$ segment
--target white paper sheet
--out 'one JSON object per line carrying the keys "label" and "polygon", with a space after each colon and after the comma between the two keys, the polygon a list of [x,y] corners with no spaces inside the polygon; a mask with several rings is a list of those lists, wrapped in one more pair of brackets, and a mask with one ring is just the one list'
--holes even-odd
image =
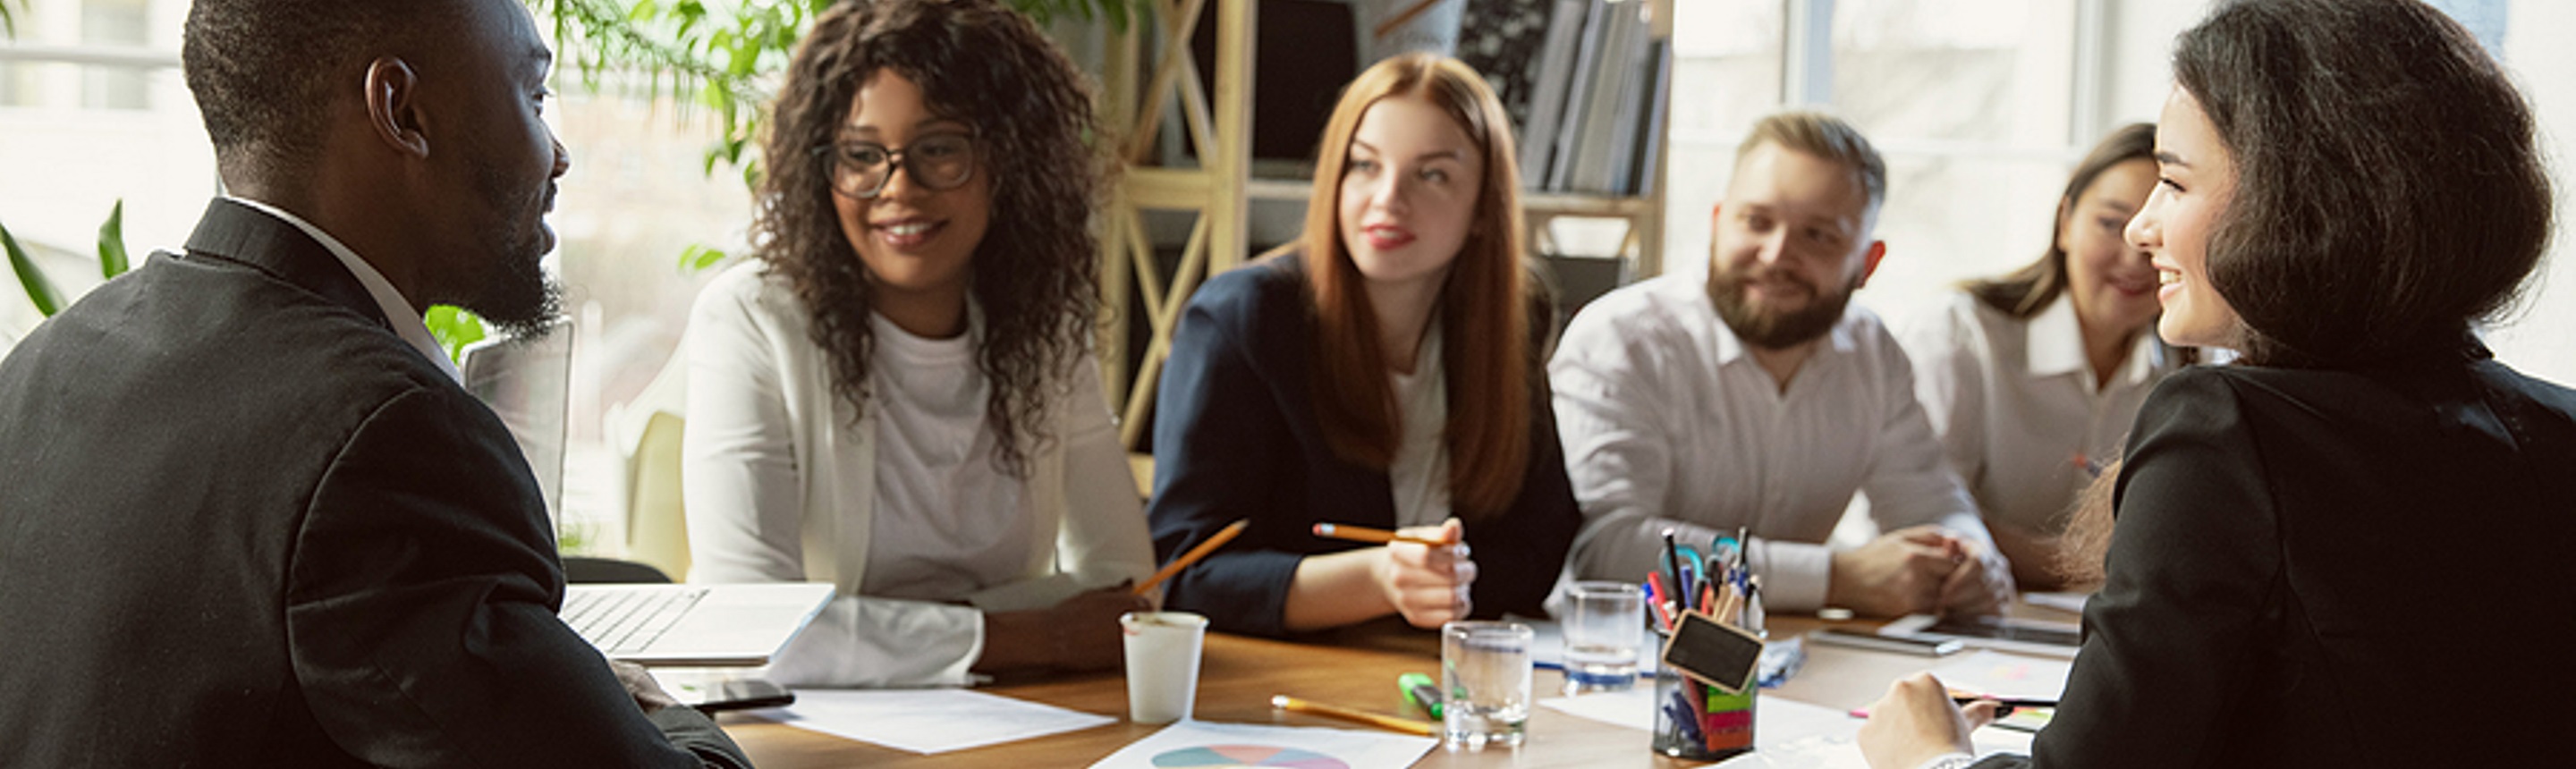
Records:
{"label": "white paper sheet", "polygon": [[832,689],[796,689],[797,702],[791,707],[749,711],[750,715],[810,730],[922,754],[932,754],[991,745],[1111,724],[1114,718],[963,689],[850,690]]}
{"label": "white paper sheet", "polygon": [[[1863,721],[1846,711],[1764,695],[1756,709],[1756,752],[1716,764],[1731,769],[1866,769],[1855,739]],[[1540,705],[1578,716],[1643,731],[1652,729],[1652,692],[1648,687],[1635,690],[1542,700]],[[2028,753],[2031,734],[1991,728],[1975,730],[1971,738],[1980,754],[1999,751]]]}
{"label": "white paper sheet", "polygon": [[1193,767],[1275,767],[1294,769],[1401,769],[1414,763],[1439,744],[1437,740],[1376,731],[1183,721],[1136,742],[1092,765],[1092,769],[1187,769]]}
{"label": "white paper sheet", "polygon": [[2025,656],[1981,649],[1949,661],[1930,671],[1945,685],[1953,689],[1991,696],[2012,698],[2057,699],[2063,691],[2072,667],[2072,660]]}

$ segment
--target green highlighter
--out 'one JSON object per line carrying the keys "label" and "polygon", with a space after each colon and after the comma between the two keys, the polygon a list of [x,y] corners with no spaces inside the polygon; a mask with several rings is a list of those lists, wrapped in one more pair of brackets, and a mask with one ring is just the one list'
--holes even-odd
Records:
{"label": "green highlighter", "polygon": [[1416,673],[1401,674],[1398,680],[1398,685],[1406,701],[1421,709],[1435,719],[1443,718],[1443,696],[1428,674]]}

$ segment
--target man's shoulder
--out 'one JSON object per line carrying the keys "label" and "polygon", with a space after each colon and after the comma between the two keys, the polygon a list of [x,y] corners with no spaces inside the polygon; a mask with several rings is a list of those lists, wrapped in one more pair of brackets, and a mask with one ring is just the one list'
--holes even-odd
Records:
{"label": "man's shoulder", "polygon": [[1700,282],[1684,275],[1666,274],[1618,288],[1587,303],[1568,325],[1566,337],[1602,335],[1629,340],[1688,335],[1694,325],[1706,325],[1714,320],[1714,311]]}
{"label": "man's shoulder", "polygon": [[1862,357],[1884,364],[1891,362],[1904,365],[1906,357],[1894,334],[1885,321],[1874,311],[1857,303],[1848,305],[1829,333],[1828,342],[1837,349],[1859,353]]}

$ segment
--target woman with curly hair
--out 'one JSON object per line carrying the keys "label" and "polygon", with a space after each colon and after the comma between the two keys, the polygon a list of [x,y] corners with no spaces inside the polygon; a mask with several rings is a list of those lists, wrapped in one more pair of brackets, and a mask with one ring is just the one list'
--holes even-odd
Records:
{"label": "woman with curly hair", "polygon": [[2319,767],[2530,766],[2562,761],[2576,662],[2553,642],[2576,633],[2576,594],[2565,564],[2576,543],[2576,393],[2495,362],[2471,330],[2511,301],[2550,241],[2554,203],[2530,108],[2486,49],[2456,22],[2417,0],[2233,0],[2181,37],[2154,147],[2160,183],[2125,231],[2160,273],[2158,334],[2169,343],[2241,350],[2237,365],[2189,367],[2161,383],[2142,406],[2106,508],[2078,513],[2112,520],[2105,551],[2089,551],[2107,580],[2084,609],[2084,638],[2058,707],[2027,756],[1971,757],[1970,726],[1992,718],[1994,702],[1957,707],[1928,673],[1897,681],[1858,734],[1871,767]]}
{"label": "woman with curly hair", "polygon": [[729,268],[702,292],[692,312],[683,477],[695,582],[826,580],[840,589],[825,611],[778,656],[770,675],[783,683],[850,686],[958,685],[985,671],[1112,668],[1122,658],[1117,615],[1146,605],[1120,586],[1153,568],[1138,499],[1087,342],[1098,310],[1095,242],[1088,230],[1103,167],[1085,142],[1094,126],[1090,97],[1072,65],[1029,21],[989,0],[872,0],[839,4],[822,15],[793,58],[775,113],[753,237],[758,260]]}
{"label": "woman with curly hair", "polygon": [[[1251,520],[1243,536],[1172,580],[1168,604],[1205,614],[1221,630],[1270,635],[1327,628],[1392,615],[1424,629],[1473,615],[1540,614],[1580,521],[1565,470],[1539,358],[1549,316],[1525,265],[1510,122],[1480,75],[1455,60],[1415,53],[1387,60],[1362,73],[1344,92],[1326,127],[1302,236],[1290,251],[1212,278],[1194,296],[1177,328],[1159,392],[1155,430],[1156,490],[1151,515],[1157,549],[1169,555],[1188,549],[1238,518]],[[1326,522],[1395,529],[1413,539],[1370,548],[1316,537],[1311,526]]]}

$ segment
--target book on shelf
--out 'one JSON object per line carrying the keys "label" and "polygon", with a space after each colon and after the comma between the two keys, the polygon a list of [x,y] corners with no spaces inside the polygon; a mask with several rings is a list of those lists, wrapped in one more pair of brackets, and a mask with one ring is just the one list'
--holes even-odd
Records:
{"label": "book on shelf", "polygon": [[1568,96],[1571,80],[1566,74],[1574,66],[1586,16],[1592,4],[1589,0],[1554,0],[1546,35],[1536,56],[1523,64],[1531,96],[1525,116],[1516,124],[1520,126],[1520,170],[1525,185],[1534,189],[1542,187]]}
{"label": "book on shelf", "polygon": [[1573,157],[1580,145],[1594,81],[1613,20],[1607,0],[1590,0],[1572,68],[1557,74],[1568,77],[1567,95],[1555,136],[1551,138],[1554,147],[1543,173],[1536,177],[1545,180],[1539,189],[1559,192],[1569,188]]}
{"label": "book on shelf", "polygon": [[1526,188],[1536,191],[1626,196],[1643,194],[1652,189],[1652,158],[1661,153],[1660,133],[1655,129],[1668,105],[1671,45],[1653,36],[1648,0],[1558,0],[1547,40],[1531,65],[1529,116],[1522,124],[1522,174]]}

